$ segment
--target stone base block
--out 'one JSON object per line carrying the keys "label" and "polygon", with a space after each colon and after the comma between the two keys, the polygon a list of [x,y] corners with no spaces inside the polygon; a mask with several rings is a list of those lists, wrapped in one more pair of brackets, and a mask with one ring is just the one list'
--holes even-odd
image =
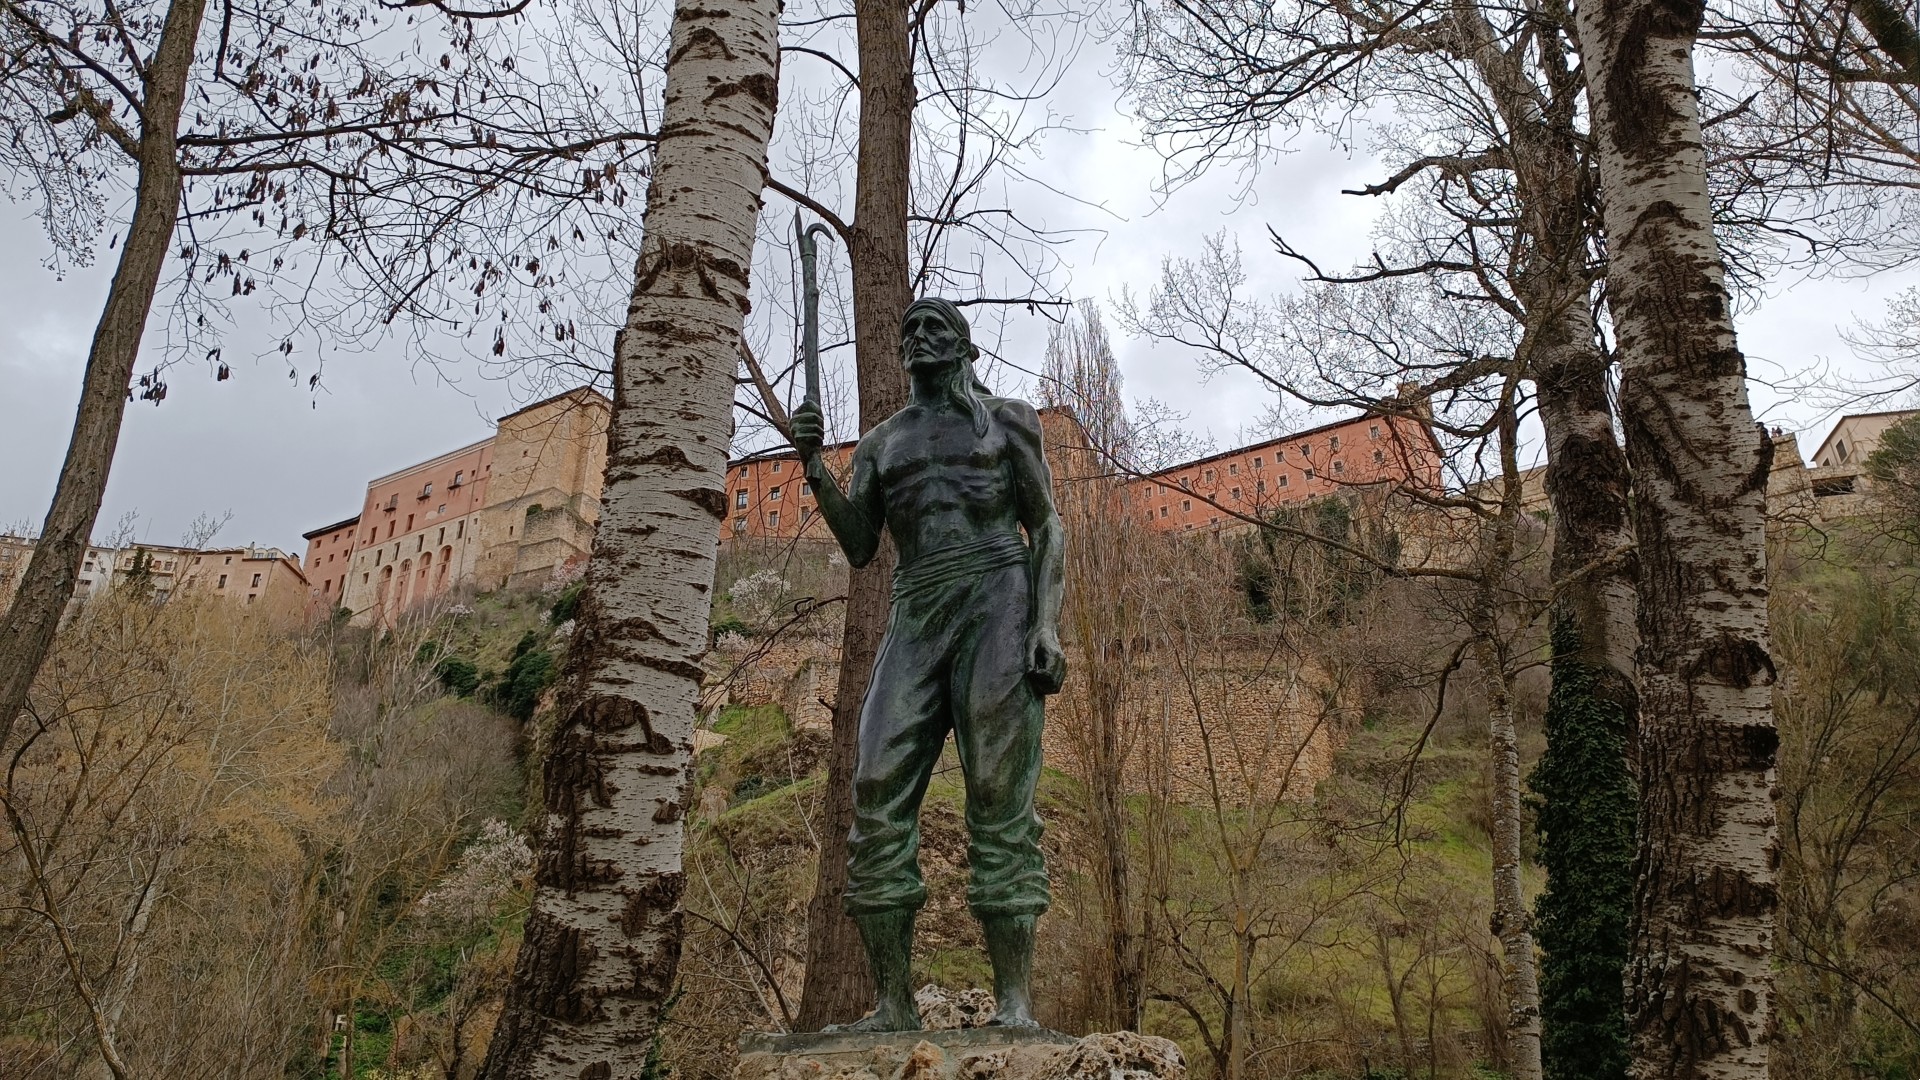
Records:
{"label": "stone base block", "polygon": [[1168,1040],[1129,1032],[1091,1035],[1078,1039],[1045,1029],[972,1028],[885,1033],[838,1033],[742,1036],[735,1080],[1185,1080],[1186,1069],[1177,1045]]}

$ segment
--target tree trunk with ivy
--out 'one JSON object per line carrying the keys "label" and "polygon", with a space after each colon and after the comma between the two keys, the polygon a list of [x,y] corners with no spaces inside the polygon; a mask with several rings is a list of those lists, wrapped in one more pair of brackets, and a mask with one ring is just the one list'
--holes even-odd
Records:
{"label": "tree trunk with ivy", "polygon": [[662,115],[633,297],[620,340],[602,512],[571,651],[565,701],[544,766],[545,821],[536,864],[534,897],[515,971],[481,1074],[491,1080],[632,1080],[654,1071],[658,1034],[676,978],[682,935],[684,817],[691,779],[693,720],[706,650],[740,335],[749,305],[748,277],[777,95],[779,5],[771,0],[747,0],[717,8],[683,0],[674,9]]}
{"label": "tree trunk with ivy", "polygon": [[1640,809],[1626,1001],[1631,1075],[1637,1080],[1766,1078],[1773,1027],[1773,955],[1779,849],[1772,795],[1778,739],[1771,702],[1775,672],[1769,645],[1764,519],[1771,445],[1750,411],[1709,200],[1692,55],[1705,7],[1668,0],[1603,0],[1576,8],[1609,247],[1609,300],[1622,368],[1621,404],[1632,476],[1638,583]]}
{"label": "tree trunk with ivy", "polygon": [[1578,105],[1585,95],[1571,45],[1545,37],[1536,63],[1498,47],[1483,10],[1463,0],[1454,5],[1462,44],[1481,75],[1508,135],[1526,257],[1512,278],[1525,312],[1522,351],[1537,392],[1547,451],[1545,485],[1552,508],[1553,651],[1552,684],[1545,721],[1546,749],[1529,782],[1539,797],[1540,861],[1549,874],[1536,905],[1536,940],[1540,948],[1541,1068],[1548,1080],[1622,1080],[1626,1067],[1622,982],[1626,959],[1626,913],[1630,906],[1634,800],[1627,737],[1634,718],[1634,595],[1625,454],[1617,443],[1607,382],[1610,359],[1600,347],[1592,306],[1591,254],[1596,231],[1594,179]]}

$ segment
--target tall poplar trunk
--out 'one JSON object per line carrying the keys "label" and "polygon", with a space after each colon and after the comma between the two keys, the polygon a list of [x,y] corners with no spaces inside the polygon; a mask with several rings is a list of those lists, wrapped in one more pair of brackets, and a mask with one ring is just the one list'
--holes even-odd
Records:
{"label": "tall poplar trunk", "polygon": [[616,348],[617,373],[601,516],[570,657],[566,704],[544,766],[545,821],[535,870],[535,893],[511,986],[481,1073],[492,1080],[632,1080],[646,1074],[676,975],[681,948],[684,820],[691,776],[694,711],[709,641],[709,619],[740,334],[749,305],[748,276],[777,94],[778,0],[744,0],[719,6],[679,0],[673,18],[662,115],[631,306]]}
{"label": "tall poplar trunk", "polygon": [[[867,432],[907,404],[908,382],[899,356],[899,323],[911,298],[908,270],[908,204],[912,113],[916,98],[905,0],[855,0],[860,86],[859,135],[854,219],[849,240],[861,433]],[[828,783],[815,890],[809,904],[807,954],[797,1026],[805,1031],[858,1019],[871,1007],[876,991],[855,926],[843,909],[859,717],[880,641],[889,618],[894,549],[888,540],[874,561],[851,572],[828,760]]]}
{"label": "tall poplar trunk", "polygon": [[1504,394],[1498,428],[1502,481],[1500,507],[1491,525],[1475,588],[1472,623],[1477,640],[1475,653],[1488,694],[1493,906],[1492,928],[1502,947],[1502,974],[1508,1009],[1506,1028],[1515,1080],[1539,1080],[1542,1074],[1539,981],[1531,924],[1525,901],[1522,868],[1521,775],[1513,699],[1514,676],[1509,641],[1499,611],[1499,597],[1513,574],[1521,491],[1517,460],[1518,424],[1513,393]]}
{"label": "tall poplar trunk", "polygon": [[1779,851],[1771,793],[1778,740],[1772,711],[1763,502],[1772,447],[1751,413],[1711,218],[1691,54],[1705,9],[1679,0],[1602,0],[1576,8],[1593,121],[1609,250],[1609,299],[1622,367],[1622,410],[1633,483],[1638,566],[1640,815],[1627,994],[1631,1073],[1635,1078],[1765,1078],[1773,1025],[1773,954]]}
{"label": "tall poplar trunk", "polygon": [[1633,670],[1635,604],[1627,511],[1628,464],[1615,436],[1607,385],[1608,356],[1598,346],[1587,263],[1596,223],[1589,214],[1593,181],[1579,119],[1580,77],[1558,35],[1545,27],[1536,65],[1498,48],[1479,7],[1457,3],[1463,34],[1508,134],[1528,255],[1514,276],[1515,291],[1526,311],[1523,347],[1546,436],[1546,488],[1552,506],[1553,680],[1544,723],[1547,747],[1529,782],[1542,798],[1540,860],[1549,875],[1537,907],[1537,941],[1545,954],[1541,967],[1541,1072],[1552,1080],[1618,1080],[1625,1075],[1625,1027],[1622,993],[1631,887],[1634,793],[1627,740],[1636,710]]}
{"label": "tall poplar trunk", "polygon": [[178,152],[178,127],[206,0],[173,0],[142,80],[134,213],[89,351],[74,426],[52,504],[12,602],[0,624],[0,745],[6,745],[14,722],[26,704],[31,685],[51,647],[63,612],[73,595],[107,483],[143,334],[174,232],[182,189]]}

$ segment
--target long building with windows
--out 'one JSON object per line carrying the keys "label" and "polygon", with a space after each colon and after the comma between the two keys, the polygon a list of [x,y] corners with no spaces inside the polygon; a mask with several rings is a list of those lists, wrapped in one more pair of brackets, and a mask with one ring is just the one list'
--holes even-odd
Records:
{"label": "long building with windows", "polygon": [[[1219,453],[1123,481],[1125,504],[1155,530],[1169,532],[1234,528],[1286,504],[1390,482],[1437,493],[1442,485],[1441,455],[1431,430],[1417,418],[1401,415],[1364,414]],[[721,524],[722,538],[828,539],[795,452],[784,447],[735,459],[728,464],[727,513]],[[1081,458],[1089,453],[1072,413],[1063,408],[1040,410],[1048,454],[1056,480],[1118,473],[1110,465]],[[825,447],[829,469],[844,478],[855,443],[845,442]]]}
{"label": "long building with windows", "polygon": [[319,613],[345,609],[356,624],[385,624],[410,608],[462,588],[488,589],[539,582],[588,558],[599,511],[611,407],[605,396],[583,387],[540,401],[500,418],[492,436],[369,481],[359,513],[302,534],[308,543],[304,569],[313,583],[312,606]]}

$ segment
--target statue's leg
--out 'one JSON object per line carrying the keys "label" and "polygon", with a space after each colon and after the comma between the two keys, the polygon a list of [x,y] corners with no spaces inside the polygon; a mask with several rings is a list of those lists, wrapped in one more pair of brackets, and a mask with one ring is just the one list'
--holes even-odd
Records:
{"label": "statue's leg", "polygon": [[849,837],[849,860],[845,907],[859,929],[878,990],[876,1012],[846,1029],[870,1031],[916,1030],[920,1025],[910,986],[910,959],[914,917],[926,895],[917,860],[920,808],[949,726],[940,640],[890,630],[879,651],[862,710],[854,785],[854,821]]}
{"label": "statue's leg", "polygon": [[975,592],[978,608],[968,640],[958,645],[954,661],[954,726],[966,780],[970,871],[969,904],[982,923],[995,978],[996,1025],[1034,1026],[1030,990],[1035,918],[1050,906],[1049,884],[1040,847],[1041,825],[1035,809],[1035,793],[1041,765],[1042,702],[1026,678],[1027,568],[1013,567],[987,574]]}

